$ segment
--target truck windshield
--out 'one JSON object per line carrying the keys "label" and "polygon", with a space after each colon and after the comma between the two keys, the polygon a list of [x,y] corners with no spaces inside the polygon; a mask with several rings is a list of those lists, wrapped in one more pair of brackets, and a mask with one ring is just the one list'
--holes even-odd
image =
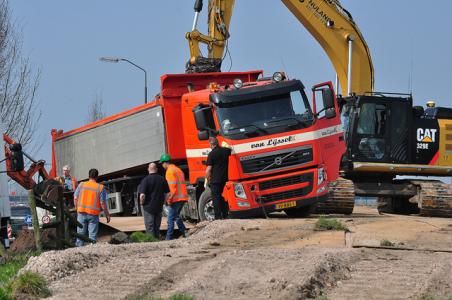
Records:
{"label": "truck windshield", "polygon": [[261,136],[309,127],[314,123],[314,116],[312,112],[308,101],[303,91],[293,91],[288,93],[230,103],[218,105],[216,111],[220,125],[220,131],[223,135],[233,139],[243,139],[256,136]]}

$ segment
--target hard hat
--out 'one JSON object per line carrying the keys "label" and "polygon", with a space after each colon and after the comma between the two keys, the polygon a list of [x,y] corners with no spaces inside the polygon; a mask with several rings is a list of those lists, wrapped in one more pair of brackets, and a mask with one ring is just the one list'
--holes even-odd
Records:
{"label": "hard hat", "polygon": [[436,106],[435,101],[429,100],[431,101],[427,101],[426,106],[430,108],[434,108]]}
{"label": "hard hat", "polygon": [[169,162],[171,160],[170,156],[166,153],[164,154],[162,154],[159,161],[161,163],[165,162]]}

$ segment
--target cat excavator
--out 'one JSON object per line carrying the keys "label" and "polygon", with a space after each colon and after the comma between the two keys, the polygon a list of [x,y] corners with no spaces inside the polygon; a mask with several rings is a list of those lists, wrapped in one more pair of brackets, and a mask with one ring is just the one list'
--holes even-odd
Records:
{"label": "cat excavator", "polygon": [[[335,68],[337,75],[336,92],[340,84],[341,96],[337,96],[341,104],[341,113],[346,145],[341,164],[340,179],[330,183],[330,199],[317,207],[317,213],[340,213],[349,214],[353,211],[355,195],[378,197],[378,209],[380,213],[420,213],[426,216],[452,217],[452,186],[437,180],[422,179],[428,176],[450,177],[452,173],[452,108],[436,107],[434,101],[429,101],[426,108],[419,106],[413,106],[412,94],[380,93],[374,91],[374,71],[370,51],[362,35],[351,14],[341,4],[338,0],[280,0],[317,41],[322,47]],[[202,0],[197,0],[194,7],[195,15],[192,30],[186,34],[190,50],[190,58],[186,66],[186,73],[211,72],[220,71],[230,36],[229,27],[233,11],[235,0],[210,0],[208,6],[208,35],[201,34],[197,28],[198,17],[202,9]],[[208,57],[201,56],[200,44],[207,45]],[[423,176],[421,179],[400,179],[401,174],[413,177]]]}

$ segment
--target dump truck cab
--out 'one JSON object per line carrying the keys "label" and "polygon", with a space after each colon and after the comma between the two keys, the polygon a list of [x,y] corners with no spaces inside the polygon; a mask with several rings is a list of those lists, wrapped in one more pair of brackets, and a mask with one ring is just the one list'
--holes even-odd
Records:
{"label": "dump truck cab", "polygon": [[[339,161],[345,149],[340,122],[338,106],[335,99],[331,83],[325,83],[314,88],[313,101],[309,102],[303,83],[298,80],[287,80],[283,73],[275,73],[272,77],[245,82],[238,78],[232,84],[220,85],[212,81],[206,89],[185,94],[182,98],[182,115],[190,182],[198,186],[204,182],[207,157],[210,150],[208,141],[209,136],[217,136],[221,145],[233,149],[229,161],[229,180],[226,185],[223,195],[229,204],[231,216],[242,217],[284,210],[290,215],[307,215],[318,201],[326,200],[328,188],[327,178],[336,179],[338,175]],[[203,195],[199,204],[199,211],[209,219],[213,217],[212,207],[202,202],[210,196]],[[321,112],[316,106],[315,95],[319,92],[323,93],[321,101],[324,108]],[[211,193],[208,189],[204,193]]]}

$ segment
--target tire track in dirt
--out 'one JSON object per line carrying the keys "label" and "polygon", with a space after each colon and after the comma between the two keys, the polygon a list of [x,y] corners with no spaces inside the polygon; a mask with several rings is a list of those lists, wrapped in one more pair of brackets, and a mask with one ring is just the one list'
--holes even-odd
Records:
{"label": "tire track in dirt", "polygon": [[[363,258],[350,266],[351,271],[349,279],[337,282],[336,287],[331,290],[326,292],[328,299],[400,299],[417,298],[424,294],[432,292],[434,296],[446,296],[451,295],[452,291],[448,285],[443,282],[438,282],[437,277],[444,279],[444,276],[451,277],[452,272],[450,267],[448,273],[444,268],[444,262],[452,262],[452,254],[444,253],[432,253],[412,251],[370,250],[362,250]],[[436,284],[434,291],[430,288]],[[438,275],[440,271],[441,276]]]}

